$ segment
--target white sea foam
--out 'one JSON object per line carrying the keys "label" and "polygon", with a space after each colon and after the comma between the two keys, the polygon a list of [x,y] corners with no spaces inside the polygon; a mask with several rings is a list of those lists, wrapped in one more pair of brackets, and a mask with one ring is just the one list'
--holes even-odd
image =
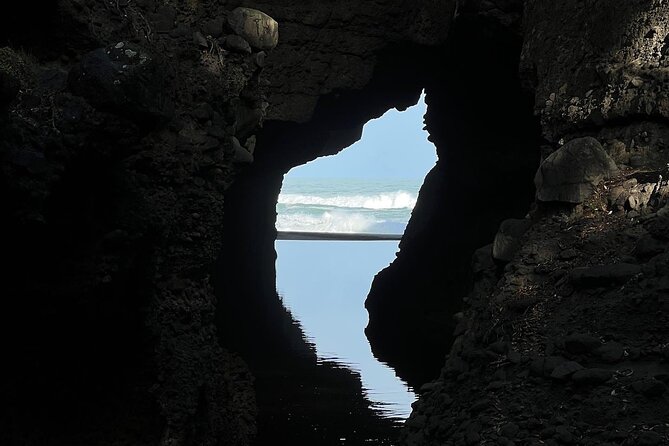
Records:
{"label": "white sea foam", "polygon": [[416,196],[408,192],[402,191],[376,194],[370,195],[357,195],[326,197],[316,195],[300,194],[281,194],[278,200],[279,204],[292,205],[310,205],[327,206],[343,208],[355,208],[381,210],[382,209],[413,209],[416,203]]}
{"label": "white sea foam", "polygon": [[277,231],[293,231],[343,233],[360,233],[367,232],[374,226],[382,222],[358,213],[332,211],[328,211],[318,215],[301,213],[279,214],[277,218],[276,227]]}

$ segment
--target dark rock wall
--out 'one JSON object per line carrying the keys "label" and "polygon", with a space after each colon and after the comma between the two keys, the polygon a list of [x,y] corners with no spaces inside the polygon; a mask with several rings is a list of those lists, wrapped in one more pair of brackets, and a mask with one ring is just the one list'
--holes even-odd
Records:
{"label": "dark rock wall", "polygon": [[[470,277],[476,280],[455,332],[458,336],[439,384],[428,386],[405,439],[414,444],[449,441],[475,443],[484,431],[481,420],[450,432],[458,417],[471,418],[491,406],[481,397],[471,409],[443,418],[451,401],[469,402],[491,383],[477,381],[453,399],[441,391],[448,380],[461,379],[491,356],[487,349],[518,365],[514,341],[527,342],[523,330],[498,333],[512,344],[488,348],[491,307],[486,299],[506,272],[499,301],[507,305],[508,289],[526,291],[512,266],[501,272],[486,248],[476,251],[473,276],[469,271],[473,250],[491,242],[501,219],[525,216],[533,193],[531,180],[538,161],[566,142],[581,135],[595,137],[626,176],[590,206],[599,212],[605,203],[627,219],[646,218],[630,240],[604,247],[608,254],[645,265],[622,269],[645,272],[650,289],[664,290],[666,242],[657,175],[665,169],[669,100],[666,95],[668,5],[663,1],[478,1],[392,0],[328,2],[306,1],[130,1],[58,0],[39,10],[24,2],[3,9],[0,33],[0,192],[3,208],[1,233],[4,295],[0,334],[7,364],[0,383],[0,441],[4,444],[248,444],[254,435],[256,411],[250,373],[244,362],[225,348],[238,349],[254,365],[252,334],[261,333],[267,352],[300,336],[281,309],[274,287],[274,209],[283,174],[296,165],[336,152],[358,140],[364,123],[391,108],[411,106],[425,87],[429,109],[425,122],[439,153],[439,163],[428,176],[396,262],[377,276],[367,304],[371,320],[367,332],[376,354],[416,387],[436,374],[450,343],[456,314]],[[279,46],[270,52],[253,49],[226,25],[226,16],[237,6],[257,7],[279,20]],[[638,357],[654,361],[663,353],[661,324],[644,337]],[[563,444],[593,431],[554,427],[550,435]],[[659,445],[666,438],[632,432],[628,441]],[[636,385],[643,396],[662,388],[660,376]],[[556,235],[546,221],[536,228],[535,241]],[[646,314],[667,309],[653,290]],[[577,242],[566,259],[592,258]],[[539,320],[550,326],[569,329],[569,319]],[[567,348],[561,342],[535,354],[547,355]],[[642,408],[639,413],[664,413],[660,403]],[[606,307],[612,327],[621,307]],[[604,371],[583,377],[584,381],[600,379]],[[621,223],[611,236],[631,230]]]}
{"label": "dark rock wall", "polygon": [[[421,22],[425,36],[414,29],[416,25],[406,26],[405,15],[399,13],[404,7],[410,17],[438,7],[430,2],[421,2],[410,8],[403,4],[388,3],[384,8],[375,3],[333,4],[325,8],[309,2],[298,16],[290,2],[285,4],[259,5],[287,23],[281,32],[281,44],[268,59],[264,72],[269,80],[270,103],[268,118],[258,139],[254,163],[246,168],[227,194],[223,249],[219,269],[221,273],[219,324],[233,332],[248,330],[251,339],[266,327],[272,327],[271,316],[279,304],[274,287],[275,208],[283,175],[292,168],[324,155],[336,153],[359,139],[365,123],[394,107],[403,109],[416,103],[428,78],[432,77],[438,51],[430,44],[443,38],[454,9],[444,4],[440,23]],[[322,20],[323,36],[311,24],[316,14]],[[245,337],[229,335],[226,341],[238,345]],[[276,331],[268,330],[265,336],[277,341]],[[356,74],[341,74],[353,69]],[[238,318],[241,313],[251,319]]]}
{"label": "dark rock wall", "polygon": [[415,388],[437,376],[452,340],[451,334],[456,323],[453,317],[459,310],[469,284],[470,260],[475,249],[491,241],[501,220],[514,216],[523,217],[534,194],[532,179],[538,163],[539,127],[533,115],[531,97],[521,89],[517,66],[521,43],[519,37],[492,19],[474,14],[463,14],[456,20],[447,43],[438,56],[448,61],[426,86],[427,115],[426,124],[431,140],[437,147],[439,161],[426,179],[400,247],[397,261],[376,276],[366,304],[371,319],[366,331],[376,355],[393,366]]}
{"label": "dark rock wall", "polygon": [[233,139],[235,135],[245,141],[263,119],[263,97],[258,82],[258,53],[232,52],[219,37],[232,32],[223,25],[229,10],[223,2],[107,2],[62,0],[42,10],[12,5],[0,44],[0,134],[0,195],[3,199],[2,250],[4,301],[1,319],[2,346],[8,366],[3,368],[0,440],[3,444],[220,444],[248,444],[255,433],[255,404],[251,377],[243,361],[219,346],[213,321],[215,300],[210,282],[211,266],[220,250],[224,191],[233,181],[239,155],[249,152]]}
{"label": "dark rock wall", "polygon": [[[520,67],[523,84],[535,94],[535,108],[544,138],[542,171],[550,173],[559,192],[581,184],[588,186],[567,204],[565,195],[541,196],[523,222],[506,221],[502,228],[521,222],[524,228],[513,236],[513,253],[495,264],[490,247],[480,248],[473,258],[475,280],[454,333],[456,337],[439,378],[425,387],[405,428],[401,443],[411,445],[474,444],[667,444],[669,436],[664,419],[668,417],[666,351],[668,309],[666,293],[668,206],[665,93],[667,4],[661,1],[577,2],[525,1],[523,48]],[[553,162],[560,155],[589,147],[597,153],[562,175]],[[593,180],[588,171],[602,158],[618,164]],[[539,174],[537,185],[542,187],[545,178]]]}
{"label": "dark rock wall", "polygon": [[[430,46],[444,40],[455,8],[454,2],[270,3],[194,1],[187,2],[60,0],[39,11],[20,4],[12,5],[9,23],[1,29],[0,84],[2,173],[0,187],[7,218],[3,220],[3,263],[8,264],[6,286],[10,299],[3,314],[3,346],[14,367],[3,371],[2,439],[5,444],[186,444],[249,443],[254,431],[254,394],[246,365],[218,343],[243,348],[236,340],[244,338],[226,323],[254,305],[278,307],[273,282],[273,208],[282,175],[291,167],[352,144],[360,135],[363,123],[393,107],[403,108],[416,102],[431,58]],[[251,51],[232,35],[225,19],[230,10],[240,5],[259,7],[283,23],[279,33],[285,44],[272,52]],[[253,160],[254,134],[268,112],[272,119],[256,145],[256,161],[229,193],[229,221],[224,217],[223,198],[242,164]],[[216,304],[210,279],[215,256],[226,273],[214,276],[221,305]],[[270,335],[286,329],[284,322],[258,318]],[[248,326],[258,321],[254,311],[249,312]],[[257,75],[264,65],[266,82]]]}
{"label": "dark rock wall", "polygon": [[[331,93],[360,90],[368,85],[372,77],[378,70],[377,59],[380,52],[400,42],[431,46],[443,42],[447,35],[450,22],[454,15],[456,1],[413,0],[390,0],[360,2],[353,0],[320,2],[316,0],[298,1],[285,0],[277,1],[246,1],[243,5],[265,10],[281,23],[281,44],[268,59],[265,72],[269,81],[268,98],[271,105],[267,119],[303,123],[310,120],[322,96]],[[405,55],[399,53],[394,56],[399,63]],[[412,62],[407,61],[407,68]]]}

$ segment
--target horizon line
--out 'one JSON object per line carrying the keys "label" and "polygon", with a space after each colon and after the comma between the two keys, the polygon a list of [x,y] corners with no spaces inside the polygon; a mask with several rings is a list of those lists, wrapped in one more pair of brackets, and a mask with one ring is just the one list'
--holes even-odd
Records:
{"label": "horizon line", "polygon": [[400,241],[403,235],[403,234],[362,233],[347,233],[325,232],[281,231],[277,231],[276,240],[292,240],[325,241],[323,240],[332,241]]}

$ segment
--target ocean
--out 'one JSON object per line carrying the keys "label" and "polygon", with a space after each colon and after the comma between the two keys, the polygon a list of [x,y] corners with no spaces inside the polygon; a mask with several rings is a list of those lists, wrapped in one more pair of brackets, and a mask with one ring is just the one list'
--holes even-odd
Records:
{"label": "ocean", "polygon": [[[384,416],[404,420],[409,414],[416,395],[395,374],[393,369],[374,358],[364,332],[368,319],[364,304],[374,276],[394,260],[398,249],[398,241],[277,240],[275,244],[276,252],[277,290],[285,306],[299,322],[309,342],[315,346],[319,360],[338,363],[360,374],[367,397]],[[421,182],[417,180],[359,180],[286,178],[277,205],[277,230],[350,234],[365,233],[402,235],[416,201]]]}
{"label": "ocean", "polygon": [[422,180],[372,179],[327,179],[293,178],[286,177],[277,204],[277,220],[276,227],[279,231],[398,234],[403,233],[416,201]]}

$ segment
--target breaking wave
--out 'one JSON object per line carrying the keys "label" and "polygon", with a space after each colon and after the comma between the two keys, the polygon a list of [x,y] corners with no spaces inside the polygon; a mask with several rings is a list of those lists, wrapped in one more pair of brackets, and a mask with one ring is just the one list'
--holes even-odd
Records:
{"label": "breaking wave", "polygon": [[356,195],[327,197],[315,195],[293,194],[280,194],[278,204],[291,205],[309,205],[326,206],[342,208],[375,209],[373,210],[390,209],[413,209],[416,203],[417,197],[409,192],[401,191],[376,194],[372,195]]}
{"label": "breaking wave", "polygon": [[345,233],[361,233],[371,231],[374,226],[384,223],[369,216],[366,216],[358,213],[327,211],[317,215],[300,213],[284,214],[279,214],[277,218],[276,227],[277,231],[314,232]]}

